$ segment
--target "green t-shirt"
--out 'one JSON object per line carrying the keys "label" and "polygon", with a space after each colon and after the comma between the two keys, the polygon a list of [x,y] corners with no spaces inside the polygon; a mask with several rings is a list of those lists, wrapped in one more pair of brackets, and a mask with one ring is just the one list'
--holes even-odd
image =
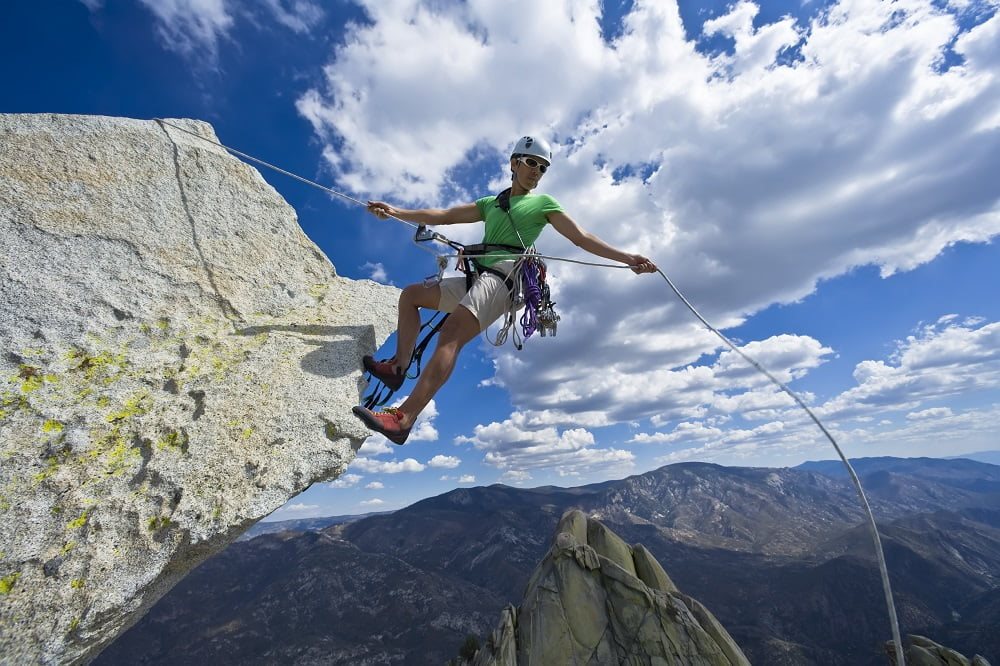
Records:
{"label": "green t-shirt", "polygon": [[[509,215],[496,204],[496,195],[484,197],[475,202],[482,218],[485,222],[484,244],[501,244],[522,247],[531,247],[547,223],[546,215],[551,212],[562,212],[562,208],[554,198],[546,194],[530,194],[511,196]],[[486,257],[477,260],[485,266],[491,266],[499,261],[510,258],[509,253],[499,252],[490,252]],[[495,258],[488,255],[497,255]]]}

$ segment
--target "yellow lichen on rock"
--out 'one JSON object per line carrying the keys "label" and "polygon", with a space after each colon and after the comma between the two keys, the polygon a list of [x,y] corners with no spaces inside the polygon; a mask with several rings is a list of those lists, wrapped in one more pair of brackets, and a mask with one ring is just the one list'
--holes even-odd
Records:
{"label": "yellow lichen on rock", "polygon": [[[322,253],[300,230],[293,211],[258,173],[225,153],[157,122],[76,116],[0,114],[4,148],[0,157],[0,209],[20,211],[17,225],[0,219],[0,243],[9,259],[0,269],[6,288],[0,307],[0,509],[0,577],[7,592],[0,597],[0,625],[20,627],[16,637],[0,631],[0,654],[16,663],[86,662],[185,572],[312,483],[342,472],[367,433],[349,414],[359,397],[360,358],[391,333],[398,290],[339,278]],[[214,136],[208,124],[176,121],[206,136]]]}

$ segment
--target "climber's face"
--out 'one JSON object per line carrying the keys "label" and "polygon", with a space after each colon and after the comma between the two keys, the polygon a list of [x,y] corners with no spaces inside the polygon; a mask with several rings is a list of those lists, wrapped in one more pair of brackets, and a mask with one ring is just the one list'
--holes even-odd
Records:
{"label": "climber's face", "polygon": [[549,164],[545,161],[532,156],[527,156],[522,155],[511,158],[511,169],[513,173],[515,181],[527,190],[535,189],[543,174],[548,170]]}

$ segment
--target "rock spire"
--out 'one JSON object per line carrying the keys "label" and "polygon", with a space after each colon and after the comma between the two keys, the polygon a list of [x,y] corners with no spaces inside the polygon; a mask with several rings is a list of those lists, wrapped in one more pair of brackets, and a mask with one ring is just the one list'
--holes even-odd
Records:
{"label": "rock spire", "polygon": [[555,542],[530,579],[521,607],[504,609],[499,625],[473,659],[474,666],[595,665],[609,664],[711,666],[749,666],[749,662],[721,624],[702,604],[680,592],[660,565],[642,545],[631,546],[598,521],[575,509],[564,514],[557,528]]}

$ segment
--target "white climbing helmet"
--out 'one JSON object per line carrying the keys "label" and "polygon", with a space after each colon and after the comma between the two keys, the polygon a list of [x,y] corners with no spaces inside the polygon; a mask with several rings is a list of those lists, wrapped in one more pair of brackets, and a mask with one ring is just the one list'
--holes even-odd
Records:
{"label": "white climbing helmet", "polygon": [[531,136],[523,136],[517,142],[511,154],[511,158],[520,155],[525,155],[537,157],[543,159],[547,164],[551,164],[552,160],[552,152],[549,143],[543,139]]}

